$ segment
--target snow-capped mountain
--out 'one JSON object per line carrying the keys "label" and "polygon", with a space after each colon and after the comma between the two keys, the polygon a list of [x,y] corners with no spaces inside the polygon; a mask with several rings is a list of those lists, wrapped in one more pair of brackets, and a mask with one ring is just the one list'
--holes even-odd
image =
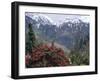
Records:
{"label": "snow-capped mountain", "polygon": [[59,25],[60,27],[65,24],[66,24],[72,27],[73,23],[75,25],[79,25],[84,23],[81,19],[77,18],[65,18],[65,20]]}
{"label": "snow-capped mountain", "polygon": [[70,49],[71,48],[73,48],[75,44],[75,40],[87,40],[87,37],[89,37],[89,23],[85,22],[84,23],[81,19],[77,18],[69,19],[71,18],[65,18],[64,22],[63,20],[62,23],[58,25],[54,24],[54,21],[48,17],[44,15],[38,14],[34,15],[36,14],[33,15],[26,15],[25,18],[25,24],[26,28],[25,26],[26,31],[28,31],[28,24],[31,23],[33,27],[33,29],[37,31],[39,36],[41,36],[40,39],[41,37],[44,41],[45,39],[48,40],[55,39],[57,43],[61,44]]}
{"label": "snow-capped mountain", "polygon": [[67,18],[63,21],[66,23],[68,22],[73,23],[78,23],[82,22],[80,19],[76,18]]}
{"label": "snow-capped mountain", "polygon": [[54,25],[53,20],[52,22],[52,18],[51,20],[50,18],[46,16],[41,14],[38,14],[34,15],[36,14],[32,15],[34,14],[28,15],[29,14],[25,15],[29,17],[38,24],[46,25],[46,24],[50,25]]}
{"label": "snow-capped mountain", "polygon": [[65,31],[69,31],[69,32],[73,31],[74,32],[81,31],[85,29],[86,29],[86,26],[88,30],[89,24],[88,22],[85,22],[78,18],[66,18],[64,22],[63,23],[59,25],[60,29],[64,32]]}
{"label": "snow-capped mountain", "polygon": [[40,15],[26,15],[25,18],[25,25],[26,27],[25,28],[27,33],[28,29],[28,25],[31,23],[34,30],[41,32],[42,37],[44,35],[45,35],[53,37],[53,35],[58,31],[56,29],[57,27],[49,17],[39,14]]}

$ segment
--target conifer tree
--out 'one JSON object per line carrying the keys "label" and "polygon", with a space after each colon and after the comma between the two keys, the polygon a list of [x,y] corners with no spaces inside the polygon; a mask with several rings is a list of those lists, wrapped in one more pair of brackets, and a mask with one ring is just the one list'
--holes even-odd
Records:
{"label": "conifer tree", "polygon": [[32,28],[32,24],[30,23],[28,26],[28,39],[26,43],[26,53],[27,53],[31,54],[32,52],[32,48],[33,50],[36,46],[36,40],[34,32]]}

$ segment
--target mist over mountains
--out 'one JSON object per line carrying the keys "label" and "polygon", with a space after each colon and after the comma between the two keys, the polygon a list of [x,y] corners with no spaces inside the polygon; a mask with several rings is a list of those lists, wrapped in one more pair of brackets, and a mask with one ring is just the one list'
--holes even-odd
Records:
{"label": "mist over mountains", "polygon": [[76,47],[74,46],[78,46],[79,43],[79,47],[80,49],[82,45],[80,44],[84,44],[89,41],[89,22],[85,22],[81,19],[77,18],[70,19],[66,17],[59,25],[54,23],[54,21],[50,18],[44,15],[33,15],[31,16],[25,15],[25,30],[27,35],[28,30],[28,26],[31,22],[34,31],[37,38],[38,39],[41,41],[47,41],[49,42],[54,41],[59,44],[64,46],[65,47],[69,49],[72,49]]}

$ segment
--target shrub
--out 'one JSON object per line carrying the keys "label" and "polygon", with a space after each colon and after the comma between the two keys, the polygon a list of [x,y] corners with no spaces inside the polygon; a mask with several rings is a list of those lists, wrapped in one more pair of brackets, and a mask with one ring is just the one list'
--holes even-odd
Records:
{"label": "shrub", "polygon": [[63,50],[54,46],[49,46],[45,44],[41,44],[43,45],[38,45],[33,51],[32,49],[32,53],[30,57],[29,59],[28,57],[28,63],[27,61],[27,57],[26,60],[26,65],[32,67],[43,67],[58,66],[65,66],[70,65],[70,62],[68,57],[66,57]]}

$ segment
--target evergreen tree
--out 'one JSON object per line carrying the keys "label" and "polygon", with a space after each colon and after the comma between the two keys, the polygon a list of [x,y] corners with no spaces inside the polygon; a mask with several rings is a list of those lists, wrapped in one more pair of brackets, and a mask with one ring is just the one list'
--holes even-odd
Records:
{"label": "evergreen tree", "polygon": [[32,49],[36,47],[36,40],[34,32],[32,28],[32,24],[29,24],[28,27],[29,31],[28,29],[28,40],[26,42],[26,55],[27,53],[31,54],[32,53]]}

